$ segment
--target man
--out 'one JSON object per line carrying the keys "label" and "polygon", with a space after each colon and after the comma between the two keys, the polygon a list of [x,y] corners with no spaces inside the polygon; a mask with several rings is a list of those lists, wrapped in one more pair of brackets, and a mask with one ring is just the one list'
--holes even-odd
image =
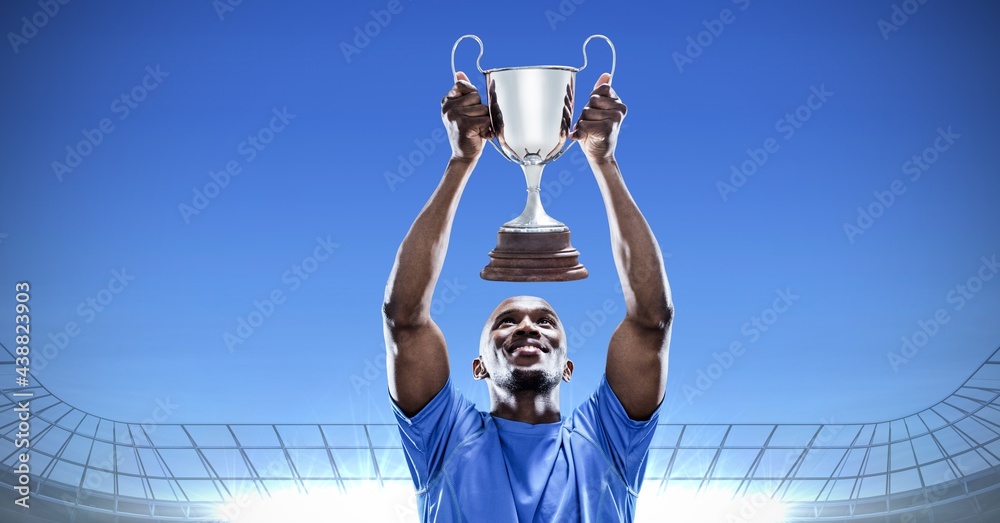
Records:
{"label": "man", "polygon": [[613,151],[626,109],[609,84],[610,75],[602,74],[571,136],[579,141],[600,188],[609,219],[613,251],[626,302],[626,316],[611,337],[605,372],[597,391],[568,417],[560,416],[559,383],[571,380],[574,363],[567,358],[566,334],[559,317],[544,299],[522,296],[507,298],[496,307],[483,328],[478,355],[472,362],[473,377],[486,382],[490,396],[490,413],[481,412],[452,386],[446,340],[430,315],[433,290],[445,259],[454,215],[464,188],[492,132],[488,110],[464,73],[458,73],[454,86],[441,103],[453,153],[441,181],[402,242],[388,280],[383,307],[389,393],[417,493],[422,522],[524,523],[633,521],[645,460],[664,394],[673,308],[659,245],[623,182]]}

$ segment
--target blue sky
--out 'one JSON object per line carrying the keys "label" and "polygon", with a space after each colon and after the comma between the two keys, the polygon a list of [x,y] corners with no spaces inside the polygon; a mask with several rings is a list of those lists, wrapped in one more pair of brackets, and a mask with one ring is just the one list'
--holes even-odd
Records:
{"label": "blue sky", "polygon": [[[624,177],[662,245],[677,310],[663,422],[864,422],[905,415],[943,399],[1000,345],[1000,283],[993,260],[1000,252],[997,162],[1000,125],[996,7],[984,2],[805,2],[713,1],[609,7],[597,1],[470,3],[459,8],[408,1],[337,2],[229,3],[204,1],[187,3],[69,3],[50,16],[37,1],[4,4],[1,26],[7,38],[0,55],[4,153],[0,158],[0,278],[11,305],[15,281],[30,281],[35,374],[56,394],[91,413],[138,422],[169,400],[172,422],[389,422],[379,304],[396,247],[439,179],[450,152],[440,133],[439,100],[451,86],[449,52],[460,34],[475,33],[485,41],[484,67],[583,63],[579,45],[592,33],[608,34],[618,49],[615,89],[630,108],[617,153]],[[461,202],[433,311],[448,340],[455,383],[486,409],[486,388],[469,373],[481,325],[498,300],[517,293],[549,298],[570,330],[576,375],[561,397],[567,411],[591,393],[603,371],[607,341],[623,313],[600,194],[577,148],[545,169],[546,210],[569,225],[591,277],[579,282],[534,285],[484,282],[478,276],[501,224],[521,211],[525,190],[520,170],[487,148]],[[576,92],[581,100],[611,60],[605,45],[595,40]],[[481,86],[474,43],[464,42],[455,60]],[[3,329],[2,342],[12,347],[14,329]]]}

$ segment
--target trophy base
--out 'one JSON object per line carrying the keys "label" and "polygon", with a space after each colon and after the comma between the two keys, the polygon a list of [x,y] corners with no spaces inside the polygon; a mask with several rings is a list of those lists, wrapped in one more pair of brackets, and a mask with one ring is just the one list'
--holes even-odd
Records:
{"label": "trophy base", "polygon": [[559,232],[506,232],[502,230],[498,234],[498,244],[489,254],[491,261],[481,272],[481,276],[484,280],[519,282],[568,281],[583,279],[588,276],[588,271],[578,260],[579,252],[570,245],[570,234],[568,230]]}

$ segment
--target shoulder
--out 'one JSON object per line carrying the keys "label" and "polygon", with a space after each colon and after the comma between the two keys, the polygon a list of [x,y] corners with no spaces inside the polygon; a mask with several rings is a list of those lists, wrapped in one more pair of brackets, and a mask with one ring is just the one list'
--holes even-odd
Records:
{"label": "shoulder", "polygon": [[571,430],[577,429],[595,431],[599,428],[610,425],[626,430],[640,430],[650,427],[654,427],[658,421],[660,408],[656,409],[648,420],[636,420],[629,417],[622,403],[609,384],[606,375],[602,375],[596,390],[580,406],[576,408],[567,420],[567,424]]}
{"label": "shoulder", "polygon": [[398,425],[405,431],[415,431],[426,434],[431,433],[447,434],[456,432],[467,433],[482,428],[485,414],[477,410],[475,404],[469,400],[454,384],[449,377],[439,392],[419,411],[411,416],[407,416],[390,396],[390,405]]}

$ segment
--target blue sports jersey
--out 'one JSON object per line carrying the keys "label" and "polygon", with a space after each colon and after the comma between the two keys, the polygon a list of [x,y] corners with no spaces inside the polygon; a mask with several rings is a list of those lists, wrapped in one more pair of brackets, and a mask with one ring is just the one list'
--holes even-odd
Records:
{"label": "blue sports jersey", "polygon": [[600,384],[591,397],[560,422],[532,424],[497,418],[479,410],[456,389],[449,378],[443,388],[421,411],[411,418],[404,415],[394,401],[390,400],[401,434],[404,451],[417,493],[419,512],[423,523],[544,523],[561,522],[600,523],[633,521],[637,496],[644,474],[647,452],[658,420],[659,406],[648,421],[631,420],[603,375]]}

